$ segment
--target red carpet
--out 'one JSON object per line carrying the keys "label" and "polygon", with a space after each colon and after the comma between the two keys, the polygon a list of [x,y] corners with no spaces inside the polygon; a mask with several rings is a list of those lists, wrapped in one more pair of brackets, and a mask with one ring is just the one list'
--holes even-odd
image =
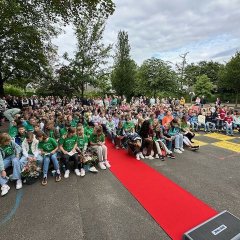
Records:
{"label": "red carpet", "polygon": [[111,171],[128,190],[140,203],[146,210],[165,231],[173,240],[180,240],[185,232],[217,214],[216,211],[170,180],[143,162],[136,160],[125,152],[127,151],[119,150],[115,150],[112,144],[107,143],[108,149],[108,158],[111,163]]}

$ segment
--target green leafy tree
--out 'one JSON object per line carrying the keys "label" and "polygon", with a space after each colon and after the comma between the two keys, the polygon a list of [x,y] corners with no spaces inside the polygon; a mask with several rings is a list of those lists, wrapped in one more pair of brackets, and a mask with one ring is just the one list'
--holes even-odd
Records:
{"label": "green leafy tree", "polygon": [[137,66],[135,62],[131,59],[130,54],[130,46],[128,38],[128,33],[124,31],[119,31],[118,36],[118,40],[116,46],[116,50],[113,69],[111,76],[112,86],[118,95],[125,95],[128,99],[132,96],[134,95],[134,91],[136,86],[136,80]]}
{"label": "green leafy tree", "polygon": [[60,26],[71,22],[75,23],[79,22],[86,13],[90,13],[92,16],[97,12],[101,12],[105,17],[114,12],[114,4],[109,0],[97,0],[93,1],[83,0],[70,1],[40,0],[25,1],[11,0],[12,1],[2,0],[0,3],[0,95],[4,94],[3,84],[10,80],[19,79],[28,79],[29,81],[35,79],[40,79],[50,75],[52,71],[50,63],[51,57],[56,54],[56,50],[52,44],[51,39],[60,33]]}
{"label": "green leafy tree", "polygon": [[219,73],[219,79],[218,86],[227,90],[229,90],[235,94],[235,105],[237,108],[240,91],[240,52],[237,52],[226,65],[225,67],[222,67],[220,72]]}
{"label": "green leafy tree", "polygon": [[174,72],[169,64],[160,59],[154,58],[146,60],[145,60],[139,70],[138,77],[139,81],[138,82],[138,90],[139,94],[144,94],[156,96],[157,92],[174,92],[178,89],[176,81],[177,80],[177,76],[175,72]]}
{"label": "green leafy tree", "polygon": [[197,76],[197,80],[194,86],[194,89],[196,96],[202,96],[209,97],[211,96],[211,92],[213,89],[213,85],[211,81],[210,80],[207,75],[202,75],[198,77]]}
{"label": "green leafy tree", "polygon": [[83,17],[81,21],[75,25],[76,29],[76,35],[78,43],[77,46],[77,50],[73,59],[68,58],[67,54],[65,54],[65,58],[71,63],[69,65],[72,77],[71,82],[72,87],[77,91],[81,91],[82,98],[87,84],[94,86],[100,85],[99,81],[103,80],[108,73],[107,63],[110,56],[111,45],[105,46],[103,42],[102,42],[105,25],[106,17],[99,12],[97,14],[87,14]]}

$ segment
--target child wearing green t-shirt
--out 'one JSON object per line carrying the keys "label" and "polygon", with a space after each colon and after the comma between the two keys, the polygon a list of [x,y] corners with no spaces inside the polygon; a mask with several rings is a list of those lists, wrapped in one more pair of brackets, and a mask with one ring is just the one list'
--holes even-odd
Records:
{"label": "child wearing green t-shirt", "polygon": [[59,148],[61,151],[62,155],[63,163],[65,166],[66,170],[64,176],[64,178],[69,178],[70,170],[69,161],[72,160],[74,161],[74,169],[75,173],[77,176],[81,176],[78,166],[79,165],[78,154],[76,150],[77,146],[77,141],[76,128],[72,127],[69,127],[66,135],[61,137],[59,140]]}
{"label": "child wearing green t-shirt", "polygon": [[56,179],[55,177],[56,182],[62,181],[61,180],[61,176],[59,164],[57,157],[58,144],[57,144],[56,140],[52,138],[47,136],[44,132],[40,131],[38,132],[36,132],[36,139],[40,141],[39,142],[38,146],[40,154],[43,158],[43,177],[42,184],[43,186],[47,185],[47,177],[49,166],[50,160],[53,162],[54,168],[56,171]]}
{"label": "child wearing green t-shirt", "polygon": [[97,153],[99,161],[99,167],[102,169],[110,168],[111,166],[109,163],[107,159],[107,148],[105,145],[105,135],[104,137],[102,126],[96,126],[93,133],[90,137],[89,141],[91,146],[93,150]]}

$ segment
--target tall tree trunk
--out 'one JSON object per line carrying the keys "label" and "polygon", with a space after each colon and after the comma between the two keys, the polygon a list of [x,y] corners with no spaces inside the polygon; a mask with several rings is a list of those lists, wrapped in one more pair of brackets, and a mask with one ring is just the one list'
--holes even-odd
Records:
{"label": "tall tree trunk", "polygon": [[2,75],[2,72],[0,72],[0,97],[3,97],[4,95],[4,90],[3,85],[4,83]]}
{"label": "tall tree trunk", "polygon": [[239,106],[238,105],[238,102],[239,92],[238,90],[236,93],[235,103],[235,107]]}

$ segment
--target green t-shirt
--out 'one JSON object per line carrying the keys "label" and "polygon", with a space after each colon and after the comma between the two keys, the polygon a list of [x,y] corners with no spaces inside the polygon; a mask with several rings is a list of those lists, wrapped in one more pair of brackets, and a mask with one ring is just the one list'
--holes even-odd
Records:
{"label": "green t-shirt", "polygon": [[104,134],[102,134],[98,137],[97,135],[93,133],[90,137],[89,141],[93,143],[104,142],[105,141],[105,137]]}
{"label": "green t-shirt", "polygon": [[71,127],[75,127],[76,129],[77,125],[77,122],[74,118],[70,123]]}
{"label": "green t-shirt", "polygon": [[26,131],[33,132],[34,131],[34,127],[28,122],[27,123],[24,127],[25,127]]}
{"label": "green t-shirt", "polygon": [[84,127],[84,132],[88,137],[89,138],[93,133],[94,129],[90,127],[86,126],[88,127]]}
{"label": "green t-shirt", "polygon": [[44,152],[49,153],[53,151],[58,145],[56,140],[50,137],[49,137],[47,141],[48,142],[43,141],[39,142],[38,147],[38,148],[43,150]]}
{"label": "green t-shirt", "polygon": [[61,137],[66,134],[67,134],[67,130],[64,126],[64,128],[62,128],[59,130],[60,136]]}
{"label": "green t-shirt", "polygon": [[88,144],[88,138],[85,134],[84,136],[78,136],[77,139],[77,146],[82,150],[84,148],[85,144]]}
{"label": "green t-shirt", "polygon": [[123,126],[123,129],[127,132],[133,131],[131,130],[135,128],[135,127],[134,123],[131,121],[129,122],[125,122]]}
{"label": "green t-shirt", "polygon": [[11,144],[10,144],[6,146],[5,146],[2,148],[5,154],[5,158],[6,157],[10,156],[14,154],[14,150]]}
{"label": "green t-shirt", "polygon": [[68,152],[69,152],[73,149],[75,144],[76,144],[77,140],[77,135],[73,135],[73,136],[69,138],[69,137],[64,138],[60,138],[59,140],[59,144],[62,145],[64,150]]}
{"label": "green t-shirt", "polygon": [[11,126],[13,127],[10,127],[9,131],[9,135],[13,138],[16,137],[17,133],[18,135],[18,128],[15,126]]}

